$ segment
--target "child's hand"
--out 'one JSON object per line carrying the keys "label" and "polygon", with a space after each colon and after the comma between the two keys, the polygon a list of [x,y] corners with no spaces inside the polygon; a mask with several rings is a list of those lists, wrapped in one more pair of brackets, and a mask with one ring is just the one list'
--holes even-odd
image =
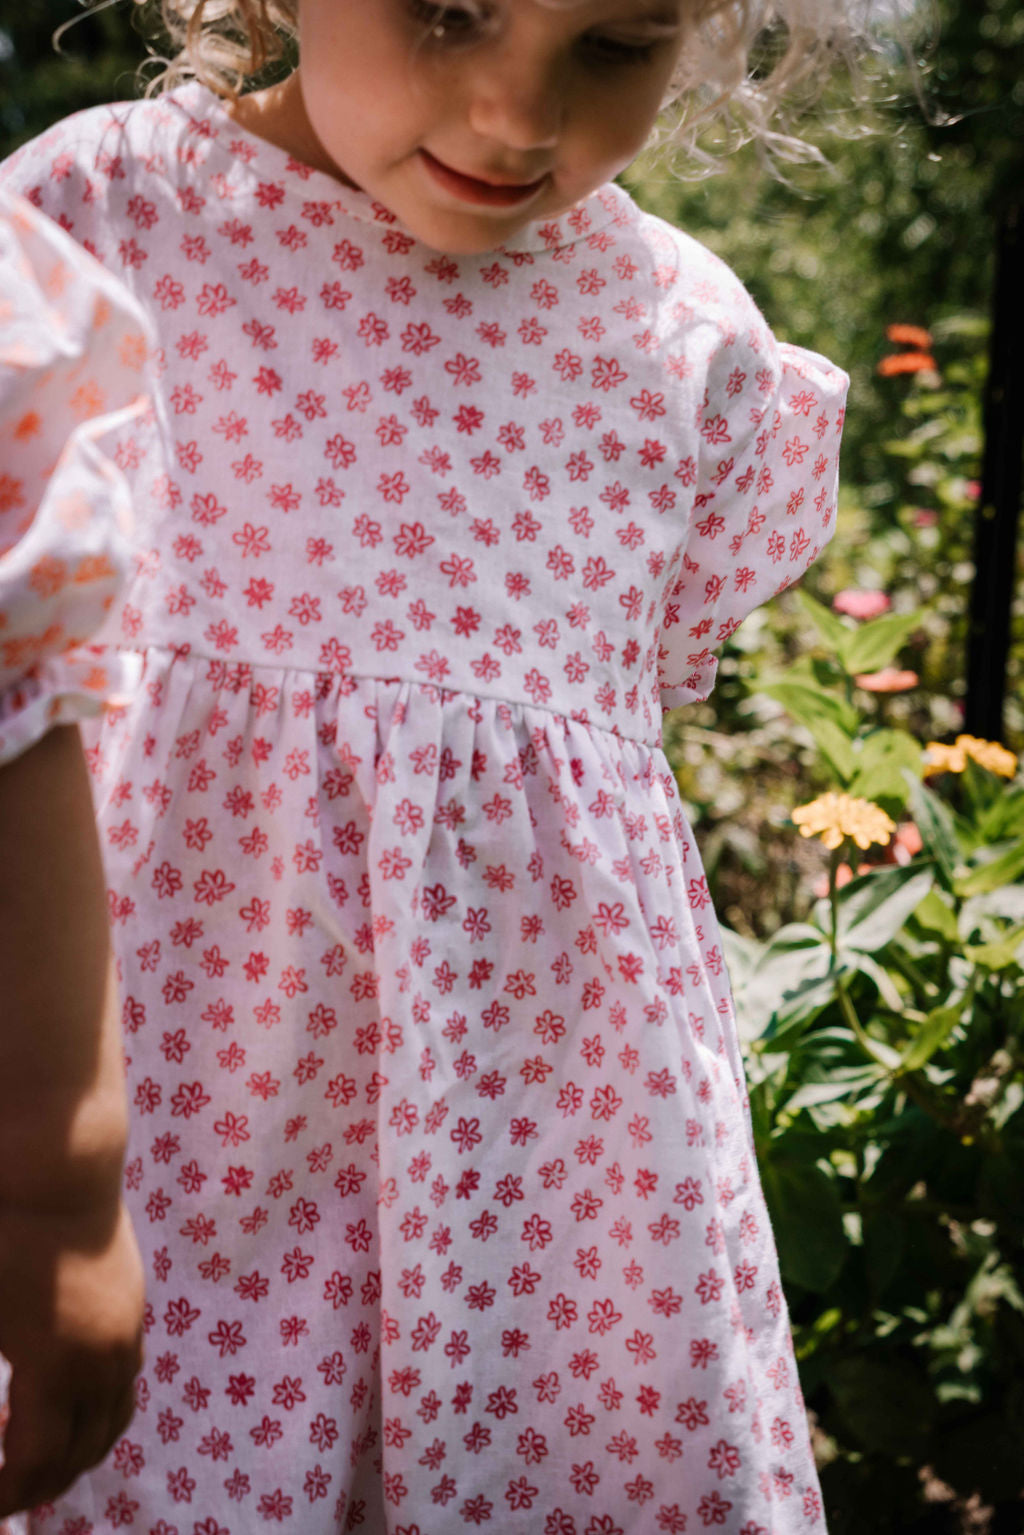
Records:
{"label": "child's hand", "polygon": [[127,1212],[115,1198],[71,1212],[0,1209],[0,1349],[12,1366],[9,1421],[4,1438],[5,1462],[0,1470],[0,1518],[54,1498],[105,1454],[130,1421],[134,1405],[133,1386],[142,1358],[143,1271]]}
{"label": "child's hand", "polygon": [[0,1349],[13,1369],[0,1489],[0,1516],[51,1499],[105,1453],[131,1417],[133,1380],[141,1362],[142,1267],[120,1193],[127,1123],[119,1013],[108,954],[105,890],[85,761],[77,729],[60,726],[0,771]]}

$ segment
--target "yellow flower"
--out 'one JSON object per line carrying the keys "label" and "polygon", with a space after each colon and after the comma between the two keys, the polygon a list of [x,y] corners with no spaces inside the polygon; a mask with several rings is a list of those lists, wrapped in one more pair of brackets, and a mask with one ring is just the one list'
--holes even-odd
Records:
{"label": "yellow flower", "polygon": [[947,772],[960,773],[965,770],[968,758],[972,759],[996,775],[1012,779],[1017,771],[1017,757],[997,742],[991,742],[962,733],[953,745],[931,742],[927,744],[925,756],[926,768],[930,773]]}
{"label": "yellow flower", "polygon": [[1017,757],[999,743],[984,740],[968,736],[959,736],[956,743],[963,746],[966,753],[982,766],[998,776],[1013,778],[1017,769]]}
{"label": "yellow flower", "polygon": [[839,847],[846,837],[851,837],[859,848],[866,850],[872,843],[887,844],[895,827],[893,821],[877,804],[862,798],[830,792],[792,811],[792,819],[804,837],[820,835],[825,846],[833,850]]}
{"label": "yellow flower", "polygon": [[965,770],[967,761],[966,753],[961,746],[932,741],[927,744],[924,756],[926,775],[932,775],[945,772],[960,773]]}

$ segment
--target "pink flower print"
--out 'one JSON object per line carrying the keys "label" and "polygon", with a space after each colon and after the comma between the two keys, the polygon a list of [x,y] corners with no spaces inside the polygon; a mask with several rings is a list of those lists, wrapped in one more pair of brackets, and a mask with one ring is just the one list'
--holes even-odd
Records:
{"label": "pink flower print", "polygon": [[601,1479],[595,1468],[593,1461],[586,1461],[582,1465],[572,1464],[569,1479],[574,1491],[581,1495],[592,1495]]}
{"label": "pink flower print", "polygon": [[731,1502],[723,1499],[716,1489],[702,1497],[698,1506],[698,1514],[705,1527],[721,1526],[725,1524],[730,1510],[733,1506]]}
{"label": "pink flower print", "polygon": [[401,471],[397,471],[392,474],[383,474],[378,478],[377,489],[385,502],[402,504],[411,487]]}
{"label": "pink flower print", "polygon": [[449,578],[449,588],[466,587],[478,579],[472,558],[459,556],[453,553],[445,560],[439,563],[439,570]]}
{"label": "pink flower print", "polygon": [[409,323],[401,333],[400,339],[402,350],[415,356],[421,356],[428,352],[440,343],[441,337],[432,331],[427,322]]}
{"label": "pink flower print", "polygon": [[470,942],[483,940],[487,934],[492,930],[492,926],[488,919],[488,912],[486,907],[474,908],[470,906],[462,923],[463,930],[468,934]]}
{"label": "pink flower print", "polygon": [[595,1301],[587,1315],[588,1329],[592,1334],[603,1336],[611,1330],[622,1318],[622,1313],[616,1309],[611,1299],[607,1299]]}
{"label": "pink flower print", "polygon": [[236,888],[234,883],[228,880],[225,872],[221,869],[204,871],[198,880],[194,882],[194,899],[198,904],[213,905],[224,899]]}

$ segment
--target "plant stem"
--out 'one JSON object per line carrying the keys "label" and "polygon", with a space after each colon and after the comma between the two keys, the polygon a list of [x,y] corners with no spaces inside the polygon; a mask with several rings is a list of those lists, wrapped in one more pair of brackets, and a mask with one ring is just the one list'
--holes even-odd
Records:
{"label": "plant stem", "polygon": [[861,1046],[872,1059],[877,1061],[878,1057],[871,1049],[870,1040],[863,1028],[841,977],[836,984],[836,995],[841,1010],[847,1022]]}
{"label": "plant stem", "polygon": [[[896,1090],[903,1091],[920,1108],[939,1124],[959,1136],[958,1118],[956,1112],[948,1109],[939,1096],[919,1073],[894,1071],[891,1067],[885,1067]],[[850,997],[843,983],[840,979],[836,987],[837,1001],[845,1019],[865,1053],[879,1064],[885,1066],[859,1019]]]}
{"label": "plant stem", "polygon": [[839,890],[837,881],[839,868],[843,860],[842,856],[845,849],[845,842],[831,852],[829,868],[828,896],[830,912],[830,923],[829,942],[834,965],[838,959],[838,937],[839,921],[838,898]]}
{"label": "plant stem", "polygon": [[939,988],[924,975],[916,964],[906,955],[893,946],[888,951],[888,961],[895,968],[910,982],[919,997],[936,997],[939,993]]}

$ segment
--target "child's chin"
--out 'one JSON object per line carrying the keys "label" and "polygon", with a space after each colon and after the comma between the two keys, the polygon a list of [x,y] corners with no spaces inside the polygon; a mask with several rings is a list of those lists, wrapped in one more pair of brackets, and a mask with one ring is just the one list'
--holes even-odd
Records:
{"label": "child's chin", "polygon": [[423,245],[439,253],[454,256],[470,256],[483,254],[498,247],[513,244],[533,220],[529,216],[496,218],[474,217],[471,213],[466,215],[447,215],[411,217],[406,221],[406,227]]}

